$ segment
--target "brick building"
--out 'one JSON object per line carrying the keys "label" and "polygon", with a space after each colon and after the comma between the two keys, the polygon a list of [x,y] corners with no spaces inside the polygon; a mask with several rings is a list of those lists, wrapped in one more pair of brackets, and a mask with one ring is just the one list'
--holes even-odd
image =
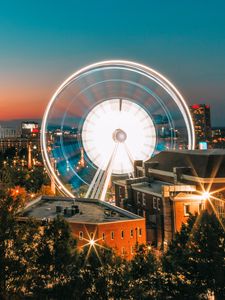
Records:
{"label": "brick building", "polygon": [[[163,151],[144,163],[140,161],[136,161],[135,166],[134,178],[114,181],[115,187],[115,191],[116,205],[146,218],[146,227],[147,241],[160,249],[164,249],[173,237],[175,232],[180,230],[181,224],[186,222],[190,213],[195,214],[206,208],[211,209],[210,204],[204,193],[210,185],[210,192],[220,189],[225,187],[225,150],[209,150],[205,151],[195,150],[191,151],[185,150],[181,151]],[[214,205],[217,210],[218,214],[224,217],[224,191],[221,191],[214,195],[222,199],[217,201],[213,199],[210,200]]]}
{"label": "brick building", "polygon": [[90,240],[96,241],[96,249],[100,244],[113,249],[117,255],[119,255],[127,259],[132,259],[136,245],[137,244],[145,244],[146,240],[145,219],[130,212],[102,201],[89,199],[75,199],[56,197],[47,197],[45,196],[29,204],[20,215],[20,220],[23,220],[32,217],[41,222],[48,222],[55,218],[60,213],[70,225],[73,235],[77,240],[79,250],[83,247],[90,245]]}

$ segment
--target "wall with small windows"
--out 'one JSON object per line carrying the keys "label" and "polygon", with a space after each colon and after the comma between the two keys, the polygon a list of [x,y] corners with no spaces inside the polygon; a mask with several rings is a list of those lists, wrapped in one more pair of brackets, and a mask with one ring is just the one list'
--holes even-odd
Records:
{"label": "wall with small windows", "polygon": [[74,222],[70,224],[73,236],[77,239],[77,244],[80,251],[85,245],[88,246],[90,239],[93,239],[97,244],[106,246],[113,249],[117,255],[121,256],[129,260],[133,257],[135,251],[136,244],[146,244],[146,237],[145,218],[139,219],[119,221],[111,221],[106,223],[90,224],[91,223],[83,224]]}
{"label": "wall with small windows", "polygon": [[133,194],[134,204],[135,213],[140,216],[145,217],[146,221],[146,236],[147,242],[156,246],[156,247],[160,247],[162,242],[163,236],[163,214],[162,199],[163,198],[158,195],[145,193],[141,191],[133,190]]}

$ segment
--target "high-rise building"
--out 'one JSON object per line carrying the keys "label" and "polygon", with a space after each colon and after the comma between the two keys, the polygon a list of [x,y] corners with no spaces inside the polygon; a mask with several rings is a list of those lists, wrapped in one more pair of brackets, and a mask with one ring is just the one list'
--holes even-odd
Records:
{"label": "high-rise building", "polygon": [[210,106],[205,104],[195,104],[189,107],[192,115],[192,117],[194,124],[196,139],[196,145],[200,144],[199,143],[199,142],[203,142],[209,140],[211,137],[211,125],[210,110]]}

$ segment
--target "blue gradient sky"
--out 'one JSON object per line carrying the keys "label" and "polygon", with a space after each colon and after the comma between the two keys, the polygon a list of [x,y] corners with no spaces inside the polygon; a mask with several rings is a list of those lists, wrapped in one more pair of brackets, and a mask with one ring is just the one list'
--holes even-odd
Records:
{"label": "blue gradient sky", "polygon": [[156,69],[165,75],[178,87],[188,103],[209,103],[212,107],[212,125],[225,125],[225,1],[210,0],[180,1],[149,1],[119,1],[115,0],[107,1],[45,1],[16,0],[0,2],[0,120],[20,118],[40,118],[49,99],[59,84],[70,74],[80,67],[99,60],[122,58],[142,62]]}

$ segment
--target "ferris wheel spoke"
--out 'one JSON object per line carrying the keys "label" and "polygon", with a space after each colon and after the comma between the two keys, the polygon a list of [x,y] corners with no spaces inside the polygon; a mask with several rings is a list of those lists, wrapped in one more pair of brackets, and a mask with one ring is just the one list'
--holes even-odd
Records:
{"label": "ferris wheel spoke", "polygon": [[[130,150],[129,149],[129,148],[126,142],[125,141],[124,146],[126,151],[130,162],[132,167],[133,167],[134,161],[135,160]],[[133,171],[129,173],[133,175],[131,176],[134,177],[134,172]]]}
{"label": "ferris wheel spoke", "polygon": [[121,113],[122,109],[122,101],[124,100],[120,99],[119,100],[119,110]]}

